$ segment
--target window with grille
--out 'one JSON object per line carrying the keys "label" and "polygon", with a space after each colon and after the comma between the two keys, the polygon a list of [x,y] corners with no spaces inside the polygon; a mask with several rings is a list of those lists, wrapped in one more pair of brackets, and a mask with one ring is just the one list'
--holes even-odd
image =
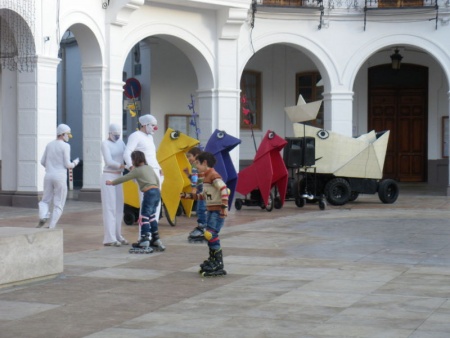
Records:
{"label": "window with grille", "polygon": [[[250,117],[252,124],[253,129],[258,130],[262,130],[262,110],[261,77],[261,73],[255,71],[245,70],[242,75],[240,84],[241,92],[241,97],[245,95],[247,101],[246,108],[250,110]],[[242,112],[242,103],[241,101],[240,120],[240,129],[250,129],[250,125],[244,122],[244,115]]]}

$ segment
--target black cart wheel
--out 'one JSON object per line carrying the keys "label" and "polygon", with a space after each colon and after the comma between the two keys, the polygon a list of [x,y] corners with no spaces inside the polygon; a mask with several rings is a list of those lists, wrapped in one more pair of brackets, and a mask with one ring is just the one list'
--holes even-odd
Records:
{"label": "black cart wheel", "polygon": [[349,198],[349,202],[353,202],[354,201],[359,197],[359,193],[355,191],[352,191]]}
{"label": "black cart wheel", "polygon": [[346,204],[349,200],[351,192],[350,183],[349,185],[348,181],[342,178],[332,178],[325,186],[325,195],[329,203],[337,206]]}
{"label": "black cart wheel", "polygon": [[386,180],[382,180],[379,184],[378,193],[379,198],[382,202],[386,204],[390,204],[394,203],[397,199],[399,195],[399,189],[398,185],[396,181],[392,179],[384,179]]}
{"label": "black cart wheel", "polygon": [[235,206],[236,210],[241,210],[242,206],[243,206],[243,202],[242,200],[238,198],[238,199],[235,200]]}
{"label": "black cart wheel", "polygon": [[176,214],[174,218],[175,219],[170,219],[169,214],[165,205],[163,204],[164,213],[168,222],[171,226],[176,226],[177,218]]}
{"label": "black cart wheel", "polygon": [[181,204],[181,201],[178,207],[176,212],[176,216],[181,216],[183,213],[183,208]]}
{"label": "black cart wheel", "polygon": [[277,209],[281,209],[283,205],[280,197],[278,195],[276,198],[275,196],[274,203],[274,208]]}
{"label": "black cart wheel", "polygon": [[272,193],[270,193],[269,196],[268,201],[268,205],[265,206],[266,211],[271,212],[273,210],[274,206],[274,198]]}
{"label": "black cart wheel", "polygon": [[123,220],[125,224],[129,226],[133,225],[136,221],[136,219],[134,213],[135,212],[124,212]]}
{"label": "black cart wheel", "polygon": [[295,201],[296,206],[301,208],[302,207],[305,205],[305,199],[303,198],[297,197],[296,196]]}
{"label": "black cart wheel", "polygon": [[326,202],[324,198],[321,198],[319,201],[319,206],[320,210],[325,210],[326,206]]}

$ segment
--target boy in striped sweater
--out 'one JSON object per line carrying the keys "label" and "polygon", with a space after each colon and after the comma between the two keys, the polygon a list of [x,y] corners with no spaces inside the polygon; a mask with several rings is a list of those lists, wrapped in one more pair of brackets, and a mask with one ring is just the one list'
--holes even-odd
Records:
{"label": "boy in striped sweater", "polygon": [[226,275],[223,262],[223,255],[220,243],[219,234],[223,225],[228,212],[228,197],[229,193],[226,185],[219,174],[213,168],[216,162],[214,155],[208,152],[202,152],[197,157],[195,164],[199,173],[203,175],[203,191],[192,193],[181,193],[179,197],[189,199],[200,200],[206,202],[207,216],[207,220],[206,227],[204,231],[204,238],[208,241],[209,253],[209,258],[200,265],[200,273],[205,277],[210,277],[215,276]]}

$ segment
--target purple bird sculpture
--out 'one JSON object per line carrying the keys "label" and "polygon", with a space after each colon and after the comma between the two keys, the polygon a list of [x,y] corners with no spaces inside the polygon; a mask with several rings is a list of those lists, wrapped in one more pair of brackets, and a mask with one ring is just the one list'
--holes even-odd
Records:
{"label": "purple bird sculpture", "polygon": [[216,129],[210,137],[206,145],[204,150],[213,154],[217,160],[214,168],[221,176],[230,191],[229,198],[229,210],[231,207],[236,187],[238,175],[231,159],[229,152],[242,142],[241,140],[230,135],[223,131]]}

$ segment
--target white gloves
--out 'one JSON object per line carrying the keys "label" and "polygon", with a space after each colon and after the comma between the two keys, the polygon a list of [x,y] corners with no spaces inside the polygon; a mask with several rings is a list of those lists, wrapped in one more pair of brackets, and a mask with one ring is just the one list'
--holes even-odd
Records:
{"label": "white gloves", "polygon": [[74,165],[77,166],[78,165],[80,160],[78,159],[80,158],[77,158],[73,160]]}

